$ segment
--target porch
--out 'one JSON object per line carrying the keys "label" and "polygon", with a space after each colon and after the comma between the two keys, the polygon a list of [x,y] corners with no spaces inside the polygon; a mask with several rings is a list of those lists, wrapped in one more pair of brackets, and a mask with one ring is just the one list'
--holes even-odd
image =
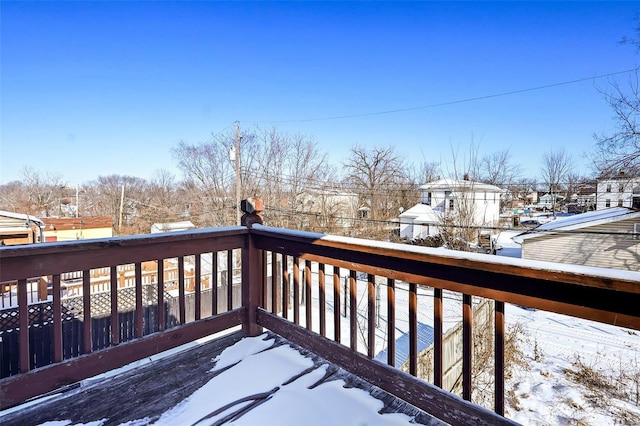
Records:
{"label": "porch", "polygon": [[[250,227],[233,227],[85,241],[0,248],[0,282],[16,282],[18,303],[16,332],[17,362],[0,381],[0,409],[15,406],[38,396],[202,338],[240,326],[242,336],[256,336],[269,331],[420,410],[450,424],[512,424],[502,416],[505,402],[504,303],[510,303],[640,330],[638,273],[530,262],[487,255],[456,252],[278,229],[256,224]],[[490,342],[493,383],[493,412],[472,403],[474,391],[473,372],[474,345],[474,308],[482,298],[493,302]],[[457,294],[462,341],[460,397],[441,388],[447,367],[443,338],[448,333],[445,299]],[[432,384],[418,378],[420,316],[427,312],[432,320]],[[51,276],[52,297],[42,319],[32,318],[36,305],[27,302],[27,282],[31,277]],[[151,289],[142,282],[142,263],[152,260],[162,265],[169,258],[178,264],[178,287],[173,295],[165,291],[164,267],[159,266]],[[80,308],[69,314],[61,293],[61,275],[82,270],[83,297]],[[110,267],[110,288],[104,293],[109,300],[107,314],[92,301],[91,270]],[[133,307],[127,308],[118,292],[118,266],[123,265],[134,265]],[[406,373],[396,367],[397,340],[404,324],[408,339]],[[185,264],[193,263],[195,272],[193,293],[185,287]],[[50,335],[49,347],[41,348],[35,336]],[[64,319],[72,316],[76,321],[76,328],[67,327]],[[175,298],[176,310],[165,309],[169,298]],[[102,323],[103,335],[99,338],[96,323]],[[76,346],[76,352],[67,350],[69,340]],[[122,317],[129,315],[125,333]],[[8,332],[3,333],[2,345],[6,345]],[[222,270],[228,278],[222,283]]]}

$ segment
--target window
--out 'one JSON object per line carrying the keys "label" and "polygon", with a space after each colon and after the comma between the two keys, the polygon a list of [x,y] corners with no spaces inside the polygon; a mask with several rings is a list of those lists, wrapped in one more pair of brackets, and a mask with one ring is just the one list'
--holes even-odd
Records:
{"label": "window", "polygon": [[607,184],[606,188],[606,192],[609,193],[610,193],[612,189],[612,185],[611,184]]}
{"label": "window", "polygon": [[618,207],[623,207],[623,201],[624,200],[620,199],[618,201]]}
{"label": "window", "polygon": [[636,240],[640,240],[640,223],[635,223],[634,226],[634,232],[633,239]]}
{"label": "window", "polygon": [[605,202],[605,207],[611,207],[611,201],[610,199],[606,199]]}
{"label": "window", "polygon": [[454,199],[450,199],[449,202],[449,210],[452,211],[454,210]]}
{"label": "window", "polygon": [[618,188],[618,192],[624,192],[624,185],[623,183],[619,183]]}
{"label": "window", "polygon": [[427,200],[426,204],[429,205],[431,205],[432,199],[432,194],[433,193],[429,192],[427,194]]}

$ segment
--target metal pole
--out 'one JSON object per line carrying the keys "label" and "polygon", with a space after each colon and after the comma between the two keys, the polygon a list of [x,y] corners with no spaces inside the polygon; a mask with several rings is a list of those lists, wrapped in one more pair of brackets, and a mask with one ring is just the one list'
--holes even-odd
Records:
{"label": "metal pole", "polygon": [[236,188],[236,222],[239,227],[241,224],[241,214],[240,207],[241,201],[241,197],[240,164],[240,135],[239,124],[240,123],[236,122],[235,147],[235,154]]}

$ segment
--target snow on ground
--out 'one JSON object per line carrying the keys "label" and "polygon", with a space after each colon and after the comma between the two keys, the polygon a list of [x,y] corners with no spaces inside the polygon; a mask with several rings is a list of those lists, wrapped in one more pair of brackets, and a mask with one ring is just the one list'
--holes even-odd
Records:
{"label": "snow on ground", "polygon": [[[640,420],[640,408],[636,401],[640,376],[640,334],[636,331],[619,327],[542,311],[525,309],[517,306],[507,305],[505,315],[508,327],[520,324],[525,331],[520,345],[529,367],[516,369],[512,378],[506,380],[506,389],[513,391],[506,398],[512,402],[506,407],[506,416],[526,425],[572,424],[589,425],[620,424],[638,424]],[[592,383],[588,387],[582,383]]]}

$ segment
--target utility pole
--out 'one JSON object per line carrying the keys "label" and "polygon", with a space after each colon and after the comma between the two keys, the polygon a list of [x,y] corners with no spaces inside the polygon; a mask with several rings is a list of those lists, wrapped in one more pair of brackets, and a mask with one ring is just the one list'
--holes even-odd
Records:
{"label": "utility pole", "polygon": [[240,208],[241,200],[241,188],[240,161],[240,134],[239,123],[240,122],[236,121],[235,146],[235,160],[236,182],[236,222],[239,227],[241,224],[241,212]]}
{"label": "utility pole", "polygon": [[118,233],[120,233],[122,223],[123,215],[124,194],[125,189],[125,185],[122,185],[121,195],[120,202],[119,216],[118,227]]}

